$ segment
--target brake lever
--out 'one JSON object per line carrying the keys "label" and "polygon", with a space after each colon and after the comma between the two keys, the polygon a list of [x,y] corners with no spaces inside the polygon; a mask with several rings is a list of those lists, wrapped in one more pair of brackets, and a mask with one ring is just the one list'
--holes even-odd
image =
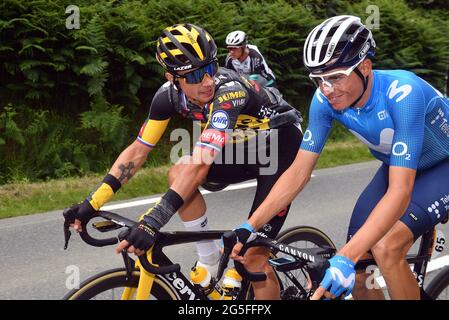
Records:
{"label": "brake lever", "polygon": [[68,247],[69,242],[71,235],[71,231],[69,230],[70,226],[70,223],[64,222],[64,237],[65,241],[64,248],[65,251]]}
{"label": "brake lever", "polygon": [[64,246],[64,250],[66,250],[68,246],[69,241],[72,233],[71,234],[70,228],[70,224],[74,223],[75,220],[74,215],[71,209],[69,208],[68,208],[63,211],[64,223],[64,239],[65,241]]}
{"label": "brake lever", "polygon": [[224,271],[227,266],[229,262],[229,256],[233,248],[237,241],[237,239],[236,235],[234,231],[229,231],[224,233],[222,237],[223,241],[223,253],[220,260],[218,270],[216,277],[216,280],[219,281],[223,275]]}

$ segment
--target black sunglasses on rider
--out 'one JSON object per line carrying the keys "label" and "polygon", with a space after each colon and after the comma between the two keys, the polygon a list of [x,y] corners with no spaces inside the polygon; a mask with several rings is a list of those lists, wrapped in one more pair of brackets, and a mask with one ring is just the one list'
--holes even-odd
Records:
{"label": "black sunglasses on rider", "polygon": [[202,82],[205,75],[208,74],[212,77],[214,77],[218,70],[219,66],[217,61],[213,61],[213,62],[183,75],[176,74],[176,77],[184,78],[187,84],[197,84]]}

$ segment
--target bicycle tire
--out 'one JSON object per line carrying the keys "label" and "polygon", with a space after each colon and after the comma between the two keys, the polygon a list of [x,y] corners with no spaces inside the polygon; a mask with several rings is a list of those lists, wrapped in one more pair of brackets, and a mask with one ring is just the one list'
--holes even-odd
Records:
{"label": "bicycle tire", "polygon": [[[329,246],[335,249],[335,246],[331,239],[323,232],[318,229],[313,227],[303,226],[296,226],[285,230],[278,234],[276,240],[285,244],[289,244],[298,241],[308,241],[313,243],[318,246]],[[247,290],[244,296],[244,300],[253,300],[255,299],[253,290],[250,284],[246,289]],[[283,291],[286,286],[283,282],[281,276],[282,272],[276,272],[276,275],[279,282],[281,291]],[[276,257],[275,255],[271,254],[272,259]]]}
{"label": "bicycle tire", "polygon": [[[127,273],[125,268],[118,268],[105,271],[93,276],[82,283],[78,289],[74,289],[72,290],[64,296],[63,300],[90,300],[98,297],[107,291],[112,289],[130,287],[137,288],[140,275],[140,270],[134,270],[132,273],[132,278],[127,281]],[[151,295],[157,300],[178,300],[179,296],[175,293],[161,276],[157,275],[154,281],[151,291]],[[121,294],[116,296],[120,298]]]}
{"label": "bicycle tire", "polygon": [[287,244],[292,243],[298,241],[309,241],[317,245],[322,247],[327,246],[334,248],[336,248],[333,242],[325,233],[318,229],[313,227],[307,226],[296,226],[285,230],[280,233],[276,238],[277,241]]}
{"label": "bicycle tire", "polygon": [[[317,228],[306,226],[298,226],[287,229],[279,234],[276,239],[277,241],[287,245],[297,242],[307,242],[311,243],[315,246],[336,248],[332,240],[323,232]],[[277,272],[277,276],[281,286],[281,298],[287,300],[295,299],[296,300],[301,300],[308,299],[302,295],[301,295],[296,285],[292,284],[284,272]],[[300,272],[305,276],[307,272],[303,269],[296,270]],[[304,289],[305,283],[302,286]]]}
{"label": "bicycle tire", "polygon": [[[434,300],[437,300],[440,295],[445,289],[449,289],[449,266],[446,266],[435,276],[426,288],[425,291],[430,298]],[[449,298],[447,292],[445,301]]]}

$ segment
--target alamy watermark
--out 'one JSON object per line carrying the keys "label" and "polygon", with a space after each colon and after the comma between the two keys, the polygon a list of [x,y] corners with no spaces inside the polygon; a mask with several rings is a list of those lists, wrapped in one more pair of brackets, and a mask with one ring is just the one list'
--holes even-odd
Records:
{"label": "alamy watermark", "polygon": [[80,287],[80,271],[78,266],[74,265],[70,265],[66,267],[65,272],[68,275],[65,282],[65,285],[68,290],[79,289]]}
{"label": "alamy watermark", "polygon": [[[215,158],[212,158],[214,164],[238,164],[259,165],[259,175],[272,175],[276,173],[278,168],[279,148],[278,130],[276,129],[258,131],[252,130],[228,129],[220,131],[216,130],[208,130],[201,132],[201,128],[197,125],[193,124],[192,135],[188,130],[181,128],[176,129],[171,132],[170,141],[179,141],[171,148],[170,157],[171,162],[175,164],[186,155],[192,155],[194,148],[205,148],[216,151]],[[211,158],[207,156],[209,152],[202,152],[190,158],[189,163],[194,164],[206,163],[210,164]]]}
{"label": "alamy watermark", "polygon": [[366,7],[366,13],[371,15],[366,18],[365,23],[366,27],[371,30],[380,28],[380,11],[378,6],[374,5],[370,5]]}
{"label": "alamy watermark", "polygon": [[[366,13],[370,15],[366,18],[364,23],[367,28],[371,30],[380,28],[380,11],[378,6],[376,5],[368,5],[365,10],[365,14]],[[310,11],[314,11],[314,6],[310,3],[306,3],[304,6],[306,10]],[[334,10],[336,9],[332,10],[330,10],[334,13],[328,12],[328,15],[329,19],[331,16],[337,15]],[[344,14],[348,14],[350,13],[346,13]]]}
{"label": "alamy watermark", "polygon": [[366,268],[366,273],[371,275],[369,275],[366,279],[366,283],[365,281],[366,288],[370,290],[375,289],[377,290],[381,288],[379,284],[376,279],[380,277],[381,277],[381,275],[380,271],[377,266],[373,265],[371,265]]}
{"label": "alamy watermark", "polygon": [[69,5],[68,7],[67,5],[65,12],[67,14],[71,14],[66,18],[66,22],[65,25],[67,29],[80,29],[80,10],[78,6],[74,5]]}

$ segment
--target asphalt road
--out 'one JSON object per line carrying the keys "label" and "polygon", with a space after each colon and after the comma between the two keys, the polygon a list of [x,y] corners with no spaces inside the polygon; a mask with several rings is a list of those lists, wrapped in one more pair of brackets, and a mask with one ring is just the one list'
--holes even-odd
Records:
{"label": "asphalt road", "polygon": [[[81,281],[97,273],[110,268],[122,267],[121,255],[115,255],[113,247],[94,248],[87,245],[77,235],[73,235],[67,251],[63,251],[63,220],[60,210],[36,215],[0,220],[0,299],[61,299],[78,277]],[[288,217],[285,226],[308,225],[319,228],[331,237],[337,246],[342,246],[346,238],[346,230],[352,209],[359,194],[370,180],[379,165],[377,161],[315,171],[312,181],[295,200]],[[231,229],[245,221],[255,191],[254,187],[230,191],[223,191],[205,195],[206,202],[209,208],[208,216],[211,229]],[[194,245],[175,246],[166,251],[173,260],[180,263],[184,271],[190,269],[195,260]],[[135,220],[149,205],[121,209],[115,211]],[[165,230],[184,230],[178,215],[166,226]],[[447,236],[449,229],[449,225],[439,227]]]}

